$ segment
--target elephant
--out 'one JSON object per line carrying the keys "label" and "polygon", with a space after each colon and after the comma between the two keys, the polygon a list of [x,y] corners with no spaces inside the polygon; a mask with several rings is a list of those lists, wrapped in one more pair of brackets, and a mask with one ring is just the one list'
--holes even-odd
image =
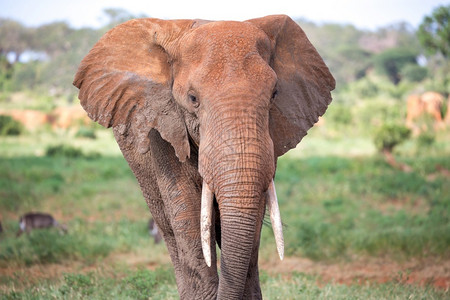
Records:
{"label": "elephant", "polygon": [[407,100],[407,113],[406,124],[409,128],[413,129],[415,133],[419,133],[420,131],[415,122],[418,118],[425,114],[429,114],[434,119],[435,125],[434,124],[435,129],[444,128],[444,122],[441,115],[441,109],[444,102],[444,99],[442,95],[436,92],[429,91],[422,94],[423,95],[414,94],[410,95]]}
{"label": "elephant", "polygon": [[[134,19],[118,25],[105,34],[81,61],[73,83],[79,90],[78,98],[91,119],[106,127],[111,127],[118,145],[138,181],[144,197],[166,244],[174,269],[179,299],[262,299],[259,280],[258,257],[261,229],[267,208],[272,224],[280,258],[285,254],[281,220],[274,184],[275,171],[278,157],[295,147],[326,110],[332,99],[331,92],[335,87],[335,81],[327,66],[298,24],[286,15],[272,15],[245,21],[166,20],[152,18]],[[216,243],[220,249],[220,276],[218,270]]]}

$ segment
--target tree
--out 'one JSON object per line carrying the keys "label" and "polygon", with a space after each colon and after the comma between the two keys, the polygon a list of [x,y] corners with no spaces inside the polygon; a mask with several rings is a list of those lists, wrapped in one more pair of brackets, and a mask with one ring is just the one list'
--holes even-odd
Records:
{"label": "tree", "polygon": [[387,163],[393,167],[401,170],[405,172],[411,172],[412,168],[408,165],[397,161],[396,160],[392,152],[395,147],[410,138],[411,134],[411,130],[403,125],[391,124],[387,123],[380,127],[375,133],[374,139],[374,143],[377,149],[382,152],[384,156]]}
{"label": "tree", "polygon": [[420,42],[428,53],[433,55],[439,52],[446,58],[450,55],[450,5],[437,7],[433,12],[431,16],[426,16],[423,21],[419,27],[417,34],[418,38]]}
{"label": "tree", "polygon": [[74,31],[66,22],[54,22],[48,24],[42,25],[37,28],[34,35],[33,43],[33,47],[35,51],[42,51],[46,53],[49,57],[54,57],[60,54],[68,52],[71,48],[71,44],[67,41],[67,37]]}
{"label": "tree", "polygon": [[0,18],[0,56],[6,56],[10,54],[14,55],[12,61],[12,63],[18,62],[20,58],[21,54],[29,48],[29,42],[31,33],[29,29],[25,27],[20,23],[13,20]]}
{"label": "tree", "polygon": [[381,73],[383,73],[388,76],[392,83],[397,84],[402,80],[401,72],[404,67],[408,65],[417,65],[416,58],[418,54],[414,50],[403,48],[391,48],[380,53],[375,56],[373,60],[375,68]]}

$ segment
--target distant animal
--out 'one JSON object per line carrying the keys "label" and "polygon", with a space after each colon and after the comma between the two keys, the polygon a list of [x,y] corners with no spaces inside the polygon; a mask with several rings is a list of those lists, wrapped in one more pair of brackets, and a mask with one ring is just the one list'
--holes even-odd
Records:
{"label": "distant animal", "polygon": [[148,224],[149,235],[153,237],[156,245],[157,244],[161,241],[162,238],[160,233],[158,227],[153,218],[150,218]]}
{"label": "distant animal", "polygon": [[444,126],[443,120],[441,114],[441,109],[444,101],[444,97],[440,94],[436,92],[426,92],[421,95],[415,94],[410,95],[407,100],[407,112],[406,125],[415,131],[416,133],[420,130],[415,122],[416,122],[418,118],[426,114],[428,114],[432,116],[435,122],[435,129],[440,128]]}
{"label": "distant animal", "polygon": [[19,230],[16,236],[18,237],[24,232],[28,233],[32,230],[36,229],[56,227],[64,232],[68,232],[66,226],[57,222],[50,214],[37,212],[31,212],[25,214],[20,217],[19,222]]}

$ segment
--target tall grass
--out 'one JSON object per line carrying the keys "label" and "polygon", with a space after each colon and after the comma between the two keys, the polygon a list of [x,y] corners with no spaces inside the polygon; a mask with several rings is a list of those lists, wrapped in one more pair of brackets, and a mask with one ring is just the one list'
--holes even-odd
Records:
{"label": "tall grass", "polygon": [[[348,258],[357,255],[368,255],[372,256],[388,255],[402,259],[410,257],[439,256],[448,258],[450,242],[450,186],[446,177],[442,176],[431,182],[427,180],[427,172],[433,171],[427,168],[431,159],[415,160],[407,161],[421,172],[405,173],[391,169],[381,158],[373,157],[365,158],[313,157],[306,159],[287,158],[279,160],[276,180],[282,218],[285,224],[286,251],[288,255],[301,255],[320,260],[325,259]],[[438,164],[450,169],[450,161],[445,156],[431,158],[432,164]],[[263,242],[270,236],[270,229],[263,234]]]}

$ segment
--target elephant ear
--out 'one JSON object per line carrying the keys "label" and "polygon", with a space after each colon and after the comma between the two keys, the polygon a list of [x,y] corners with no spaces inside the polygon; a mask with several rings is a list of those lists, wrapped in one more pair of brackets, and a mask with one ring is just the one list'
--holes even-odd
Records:
{"label": "elephant ear", "polygon": [[181,113],[173,100],[171,89],[171,81],[170,56],[166,50],[176,43],[176,39],[192,26],[194,22],[189,20],[166,21],[155,19],[135,19],[117,26],[105,34],[82,61],[76,74],[73,84],[80,89],[79,96],[82,105],[91,119],[106,127],[114,127],[122,134],[126,136],[129,143],[134,145],[141,154],[148,151],[150,142],[148,135],[152,128],[158,130],[161,136],[173,146],[179,159],[183,162],[190,154],[190,149],[186,127]]}
{"label": "elephant ear", "polygon": [[296,146],[307,133],[310,128],[318,121],[318,117],[324,114],[332,99],[330,93],[335,87],[335,81],[328,68],[299,25],[287,16],[281,15],[263,17],[247,21],[252,23],[264,31],[272,42],[272,51],[271,66],[278,76],[277,89],[277,94],[270,112],[270,133],[274,143],[275,156],[280,156]]}

